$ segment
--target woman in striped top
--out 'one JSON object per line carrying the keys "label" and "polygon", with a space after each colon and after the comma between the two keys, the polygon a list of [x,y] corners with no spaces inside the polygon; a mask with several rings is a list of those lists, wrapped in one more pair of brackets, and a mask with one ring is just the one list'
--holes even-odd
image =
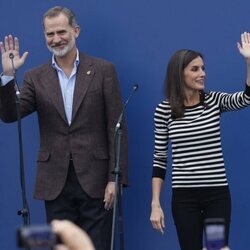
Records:
{"label": "woman in striped top", "polygon": [[179,50],[170,59],[167,70],[166,81],[167,99],[159,104],[155,111],[155,145],[153,166],[151,215],[150,219],[154,228],[163,233],[164,229],[164,214],[160,204],[160,195],[163,181],[165,176],[169,142],[171,141],[172,151],[172,212],[176,227],[181,250],[202,250],[203,225],[206,218],[223,218],[225,222],[225,245],[228,245],[228,241],[231,207],[231,202],[221,145],[220,128],[220,115],[224,112],[238,110],[250,105],[250,32],[241,34],[241,43],[237,44],[240,53],[245,57],[247,64],[247,83],[244,91],[231,94],[219,92],[204,92],[205,72],[203,58],[200,53],[189,50]]}

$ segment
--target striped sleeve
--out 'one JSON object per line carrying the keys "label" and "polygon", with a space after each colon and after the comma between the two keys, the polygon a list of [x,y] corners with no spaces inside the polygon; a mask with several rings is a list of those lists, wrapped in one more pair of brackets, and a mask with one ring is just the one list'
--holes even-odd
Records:
{"label": "striped sleeve", "polygon": [[231,94],[219,92],[213,93],[216,95],[218,95],[218,100],[217,98],[220,108],[221,112],[234,111],[239,110],[248,106],[249,104],[250,106],[250,88],[247,84],[246,87],[245,91],[238,92]]}
{"label": "striped sleeve", "polygon": [[152,177],[157,177],[163,179],[165,178],[166,170],[167,159],[168,149],[168,125],[167,127],[168,122],[171,112],[169,104],[165,101],[161,102],[156,108],[154,116],[155,131],[154,129],[155,136],[154,147],[153,168],[153,172]]}

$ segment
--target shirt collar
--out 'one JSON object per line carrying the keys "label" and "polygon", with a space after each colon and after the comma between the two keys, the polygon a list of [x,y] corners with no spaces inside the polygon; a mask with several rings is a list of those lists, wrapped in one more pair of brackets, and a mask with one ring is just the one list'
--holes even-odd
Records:
{"label": "shirt collar", "polygon": [[[56,62],[54,53],[52,56],[52,66],[54,69],[61,70],[61,69]],[[74,62],[74,67],[77,67],[78,66],[80,61],[79,58],[79,52],[77,48],[77,53],[76,58]]]}

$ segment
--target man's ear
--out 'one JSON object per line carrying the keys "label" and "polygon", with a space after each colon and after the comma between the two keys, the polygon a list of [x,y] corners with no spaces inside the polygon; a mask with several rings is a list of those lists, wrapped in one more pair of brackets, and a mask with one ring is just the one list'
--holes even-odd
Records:
{"label": "man's ear", "polygon": [[75,34],[75,38],[77,38],[79,36],[80,32],[80,26],[75,26],[77,27],[74,27]]}

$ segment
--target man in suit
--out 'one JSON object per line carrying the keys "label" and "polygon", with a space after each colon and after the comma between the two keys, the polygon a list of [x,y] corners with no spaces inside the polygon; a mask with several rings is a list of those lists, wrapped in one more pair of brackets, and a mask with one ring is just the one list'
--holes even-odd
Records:
{"label": "man in suit", "polygon": [[[76,46],[76,40],[80,32],[80,28],[73,12],[66,8],[58,6],[48,9],[43,18],[43,26],[47,46],[53,55],[49,62],[29,71],[25,74],[24,81],[20,94],[21,117],[24,117],[36,111],[38,116],[40,135],[40,147],[37,160],[37,174],[34,194],[34,198],[45,200],[46,213],[48,222],[54,219],[67,219],[72,221],[88,232],[92,239],[97,250],[110,249],[110,236],[112,224],[112,209],[115,191],[114,176],[112,172],[115,164],[114,145],[114,135],[116,122],[122,109],[122,105],[118,81],[114,67],[111,63],[79,52]],[[16,121],[17,117],[16,113],[15,94],[12,63],[9,57],[11,52],[14,56],[14,65],[16,70],[23,65],[28,54],[19,55],[19,43],[18,38],[8,35],[0,44],[3,72],[1,77],[0,98],[0,118],[6,122]],[[123,132],[120,164],[121,170],[121,183],[127,186],[127,137],[125,128]]]}

